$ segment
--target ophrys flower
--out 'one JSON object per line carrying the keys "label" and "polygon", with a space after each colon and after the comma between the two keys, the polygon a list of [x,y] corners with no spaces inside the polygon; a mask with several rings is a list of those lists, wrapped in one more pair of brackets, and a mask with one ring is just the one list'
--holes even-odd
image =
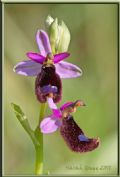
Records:
{"label": "ophrys flower", "polygon": [[99,144],[99,138],[89,138],[85,135],[83,131],[77,124],[74,120],[73,115],[72,117],[71,113],[75,112],[77,107],[79,106],[83,106],[85,105],[83,102],[83,101],[78,100],[74,102],[70,102],[66,103],[59,108],[61,109],[57,109],[54,107],[56,109],[51,110],[53,111],[53,114],[43,120],[40,125],[41,131],[42,133],[46,134],[55,132],[57,129],[61,131],[60,132],[62,136],[66,143],[72,151],[79,152],[86,152],[91,151],[97,148]]}
{"label": "ophrys flower", "polygon": [[36,42],[37,42],[40,53],[28,52],[27,51],[27,56],[32,60],[26,60],[19,63],[14,67],[14,71],[18,74],[20,74],[26,76],[37,76],[35,86],[35,92],[39,101],[43,103],[43,102],[47,102],[46,101],[49,96],[53,98],[54,102],[58,102],[61,98],[62,88],[61,78],[72,78],[81,76],[82,72],[80,68],[70,63],[63,61],[61,61],[70,56],[68,55],[71,55],[67,52],[57,54],[53,55],[51,49],[49,38],[46,32],[42,30],[38,30],[36,36]]}

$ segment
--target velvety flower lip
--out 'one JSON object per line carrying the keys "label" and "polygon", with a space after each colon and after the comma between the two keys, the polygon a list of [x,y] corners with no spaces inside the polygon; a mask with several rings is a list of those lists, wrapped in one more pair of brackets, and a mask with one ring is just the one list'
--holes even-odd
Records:
{"label": "velvety flower lip", "polygon": [[74,120],[72,115],[71,115],[66,118],[62,120],[62,125],[60,127],[60,132],[63,138],[70,149],[75,152],[83,153],[87,152],[92,151],[98,147],[100,142],[99,138],[89,138],[85,135],[83,131],[77,124]]}
{"label": "velvety flower lip", "polygon": [[[13,71],[19,74],[26,76],[37,76],[41,71],[42,66],[46,58],[51,52],[51,48],[48,35],[45,31],[41,30],[38,30],[36,36],[36,40],[40,53],[29,52],[28,51],[26,55],[27,55],[30,59],[20,62],[15,66],[14,65]],[[60,77],[61,78],[73,78],[78,77],[82,75],[82,70],[77,66],[71,63],[62,61],[64,59],[68,57],[69,57],[70,54],[68,52],[64,52],[62,53],[56,54],[52,57],[54,57],[53,62],[54,63],[56,68],[56,72]]]}
{"label": "velvety flower lip", "polygon": [[37,75],[35,83],[35,93],[37,97],[38,101],[40,101],[42,103],[46,102],[48,97],[51,97],[55,103],[59,102],[61,100],[62,94],[62,83],[60,78],[58,74],[56,73],[55,66],[51,64],[46,64],[42,65],[42,67],[41,72]]}
{"label": "velvety flower lip", "polygon": [[91,151],[95,149],[99,146],[99,138],[89,138],[85,135],[83,131],[77,124],[74,120],[73,115],[72,117],[71,113],[76,111],[76,107],[79,106],[85,106],[84,102],[80,100],[78,100],[74,102],[68,102],[64,104],[59,108],[61,109],[57,109],[57,106],[55,106],[54,101],[53,103],[50,99],[49,103],[49,107],[50,105],[52,109],[53,105],[51,106],[51,101],[54,105],[53,114],[46,118],[41,121],[40,126],[41,132],[47,134],[55,132],[58,129],[60,129],[60,132],[63,138],[70,149],[75,152],[81,152],[79,153],[87,152]]}

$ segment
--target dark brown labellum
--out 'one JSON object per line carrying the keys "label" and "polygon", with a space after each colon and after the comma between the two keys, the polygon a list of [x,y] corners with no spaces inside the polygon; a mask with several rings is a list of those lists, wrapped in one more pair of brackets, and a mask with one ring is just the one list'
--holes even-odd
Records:
{"label": "dark brown labellum", "polygon": [[81,129],[76,123],[71,115],[65,118],[63,118],[62,122],[62,126],[60,128],[60,132],[65,141],[71,150],[73,151],[82,153],[83,152],[88,152],[93,150],[98,147],[99,143],[99,139],[87,138],[84,134],[84,133]]}
{"label": "dark brown labellum", "polygon": [[53,64],[44,64],[42,67],[41,71],[38,75],[35,82],[35,92],[38,100],[42,103],[46,102],[47,96],[49,96],[49,93],[47,92],[43,92],[43,88],[51,86],[51,89],[54,85],[54,87],[57,91],[53,93],[53,100],[55,103],[60,101],[61,99],[62,85],[61,80],[59,76],[56,72],[55,67]]}

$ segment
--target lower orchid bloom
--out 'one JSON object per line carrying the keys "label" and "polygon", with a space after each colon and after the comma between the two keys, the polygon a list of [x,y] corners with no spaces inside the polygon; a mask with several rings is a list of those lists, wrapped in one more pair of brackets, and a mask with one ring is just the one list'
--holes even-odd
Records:
{"label": "lower orchid bloom", "polygon": [[66,52],[53,55],[52,52],[50,44],[49,38],[46,32],[42,30],[38,30],[36,36],[36,41],[38,45],[39,51],[40,49],[40,54],[38,53],[28,52],[27,55],[30,59],[31,60],[26,60],[18,63],[14,68],[13,70],[18,74],[20,74],[26,76],[38,76],[36,77],[35,88],[35,92],[38,100],[42,103],[46,102],[48,97],[52,97],[52,98],[55,103],[61,100],[62,91],[62,87],[61,78],[73,78],[78,77],[82,75],[82,72],[80,68],[70,63],[63,61],[61,61],[68,57],[69,57],[70,54]]}
{"label": "lower orchid bloom", "polygon": [[[54,106],[53,113],[52,115],[44,119],[40,124],[40,128],[42,133],[47,134],[55,132],[58,128],[59,129],[62,136],[69,148],[73,151],[82,153],[83,152],[88,152],[93,150],[97,148],[99,144],[99,138],[88,138],[74,120],[73,115],[72,117],[71,113],[75,112],[77,107],[79,106],[83,106],[86,105],[82,102],[84,101],[77,100],[76,102],[70,102],[66,103],[59,108],[58,110],[56,106]],[[53,106],[54,105],[50,106],[53,107]]]}

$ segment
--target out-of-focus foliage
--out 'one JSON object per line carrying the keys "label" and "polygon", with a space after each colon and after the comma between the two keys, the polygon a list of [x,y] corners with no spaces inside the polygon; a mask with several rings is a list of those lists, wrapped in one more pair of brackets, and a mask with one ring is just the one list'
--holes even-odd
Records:
{"label": "out-of-focus foliage", "polygon": [[[38,121],[39,110],[40,106],[34,93],[34,84],[35,78],[22,76],[15,74],[12,70],[14,65],[18,62],[27,58],[25,54],[29,51],[39,52],[35,40],[35,34],[38,29],[45,29],[44,21],[49,14],[54,18],[56,17],[64,21],[71,33],[71,42],[69,48],[71,55],[67,61],[71,62],[79,66],[83,71],[83,76],[80,78],[63,80],[63,99],[61,104],[67,101],[74,101],[78,99],[83,99],[87,106],[83,108],[78,108],[77,112],[74,115],[76,121],[89,137],[100,137],[101,141],[99,148],[92,152],[84,154],[79,154],[71,152],[68,148],[58,132],[44,136],[44,169],[47,174],[48,170],[50,174],[117,174],[117,5],[113,4],[5,4],[4,11],[4,119],[4,174],[8,175],[17,174],[34,174],[34,167],[35,155],[34,148],[30,139],[16,118],[11,107],[11,101],[21,106],[22,109],[27,116],[33,129],[35,128]],[[46,117],[50,112],[51,111],[46,111]],[[109,165],[111,168],[107,169]]]}

